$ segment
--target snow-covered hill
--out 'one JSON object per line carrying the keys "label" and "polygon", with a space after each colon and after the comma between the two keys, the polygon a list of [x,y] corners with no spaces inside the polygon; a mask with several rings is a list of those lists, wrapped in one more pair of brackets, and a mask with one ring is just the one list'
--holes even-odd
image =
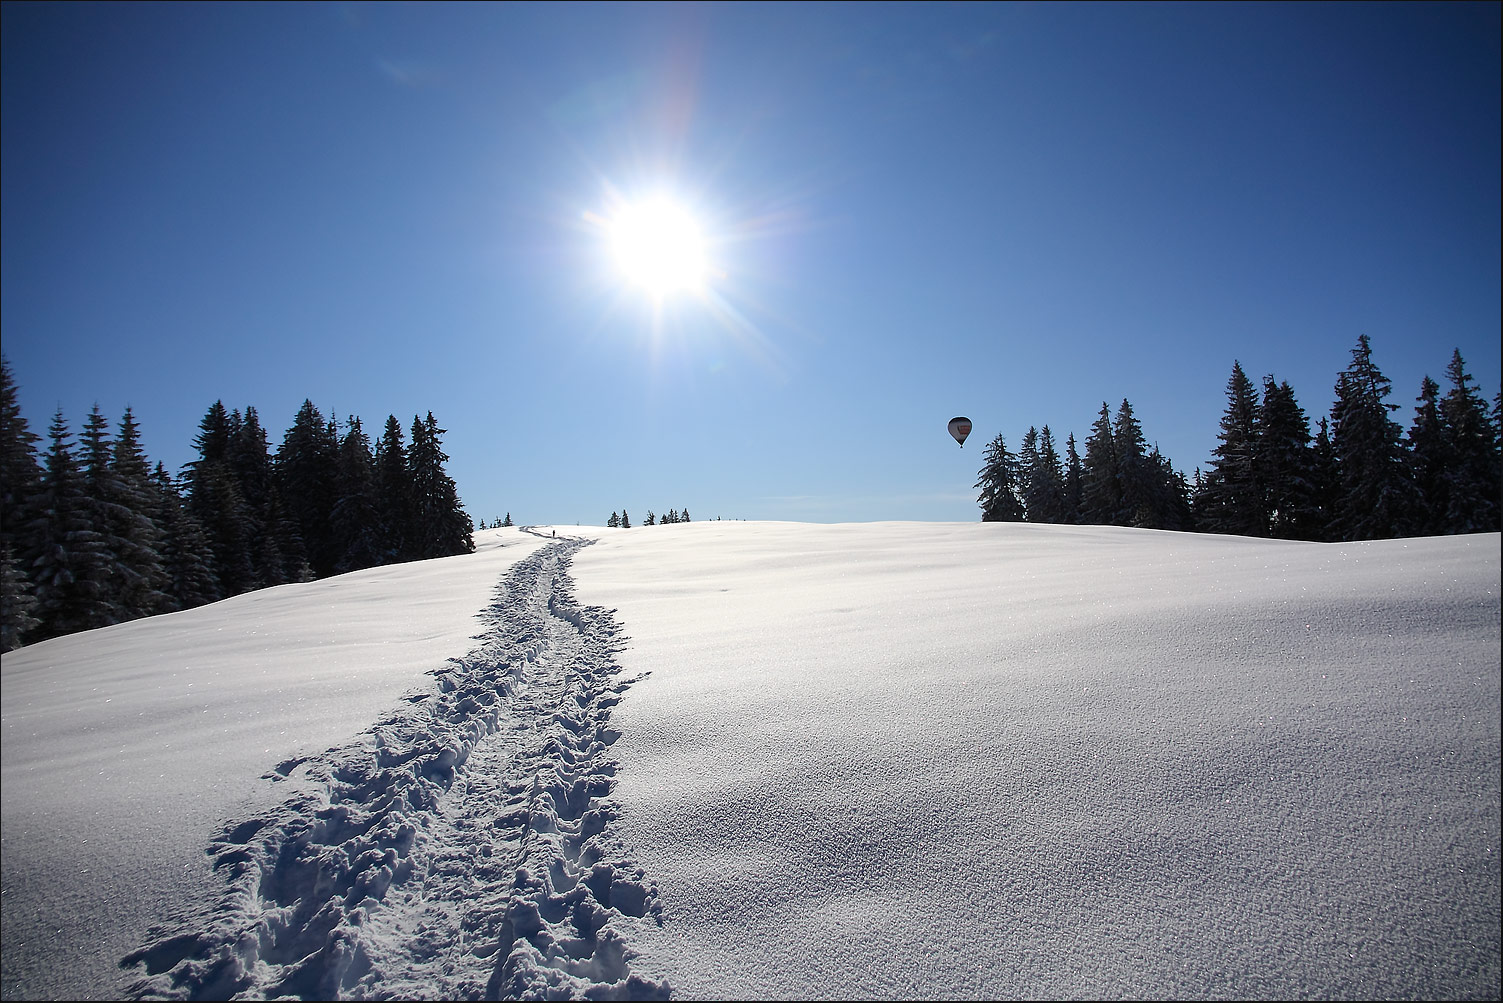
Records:
{"label": "snow-covered hill", "polygon": [[1499,536],[1315,545],[1124,530],[1020,525],[695,523],[628,530],[483,531],[477,554],[263,591],[195,610],[38,644],[3,656],[3,968],[5,998],[141,995],[462,996],[541,994],[713,997],[1497,997],[1500,977]]}

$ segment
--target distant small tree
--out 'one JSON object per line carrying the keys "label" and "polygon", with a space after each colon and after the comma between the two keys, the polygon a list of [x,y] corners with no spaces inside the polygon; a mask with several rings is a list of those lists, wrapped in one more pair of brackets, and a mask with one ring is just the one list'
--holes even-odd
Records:
{"label": "distant small tree", "polygon": [[686,508],[680,511],[680,521],[686,523],[691,521],[689,512]]}
{"label": "distant small tree", "polygon": [[619,528],[621,524],[619,515],[613,510],[606,524],[608,528]]}
{"label": "distant small tree", "polygon": [[623,508],[621,515],[620,528],[631,528],[631,525],[627,511]]}
{"label": "distant small tree", "polygon": [[500,525],[503,527],[512,527],[514,524],[511,516],[508,510]]}
{"label": "distant small tree", "polygon": [[643,524],[647,526],[652,526],[656,524],[653,511],[649,509]]}

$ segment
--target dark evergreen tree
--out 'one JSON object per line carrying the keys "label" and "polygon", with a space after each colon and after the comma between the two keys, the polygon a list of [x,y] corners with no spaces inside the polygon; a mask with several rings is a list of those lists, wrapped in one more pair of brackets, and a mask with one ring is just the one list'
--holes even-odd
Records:
{"label": "dark evergreen tree", "polygon": [[1077,448],[1076,440],[1072,432],[1068,435],[1065,467],[1064,500],[1066,517],[1065,522],[1071,524],[1079,524],[1082,518],[1084,474],[1082,460]]}
{"label": "dark evergreen tree", "polygon": [[155,488],[151,482],[147,459],[140,444],[139,427],[131,408],[126,407],[108,462],[108,477],[97,475],[91,470],[90,478],[110,513],[120,580],[118,601],[128,619],[169,612],[178,607],[170,595],[170,580],[162,561],[163,532],[156,520],[159,512]]}
{"label": "dark evergreen tree", "polygon": [[607,522],[607,528],[620,528],[620,516],[613,510]]}
{"label": "dark evergreen tree", "polygon": [[413,487],[401,425],[394,416],[389,416],[381,438],[375,447],[374,468],[382,563],[393,563],[412,559],[415,555],[417,534],[413,514]]}
{"label": "dark evergreen tree", "polygon": [[363,431],[360,420],[356,417],[351,419],[339,452],[336,482],[338,498],[331,514],[331,529],[340,555],[336,563],[336,571],[345,572],[375,566],[382,562],[382,546],[376,488],[375,468],[368,438]]}
{"label": "dark evergreen tree", "polygon": [[688,509],[686,508],[680,511],[680,521],[686,523],[692,522]]}
{"label": "dark evergreen tree", "polygon": [[1260,537],[1268,534],[1268,521],[1257,470],[1258,419],[1259,405],[1255,389],[1238,362],[1234,361],[1234,367],[1227,385],[1228,405],[1221,422],[1220,444],[1214,451],[1208,472],[1195,499],[1196,526],[1207,532]]}
{"label": "dark evergreen tree", "polygon": [[1489,417],[1485,400],[1467,372],[1461,354],[1456,349],[1446,371],[1451,387],[1439,404],[1440,424],[1446,447],[1444,531],[1448,533],[1492,532],[1500,530],[1500,493],[1503,489],[1499,474],[1499,454],[1496,431]]}
{"label": "dark evergreen tree", "polygon": [[1039,466],[1038,443],[1038,431],[1031,425],[1023,435],[1018,453],[1016,493],[1023,507],[1025,521],[1042,521],[1036,518],[1036,502],[1034,498],[1034,482]]}
{"label": "dark evergreen tree", "polygon": [[188,508],[204,531],[210,546],[215,577],[224,595],[234,595],[259,587],[252,555],[256,531],[230,464],[231,447],[242,425],[240,414],[226,411],[222,401],[215,401],[200,424],[200,434],[193,440],[200,456],[186,465],[184,472]]}
{"label": "dark evergreen tree", "polygon": [[227,459],[230,472],[242,500],[251,544],[248,549],[256,588],[299,580],[306,563],[299,530],[287,516],[277,487],[268,436],[254,407],[247,407],[228,446]]}
{"label": "dark evergreen tree", "polygon": [[34,542],[27,538],[26,528],[32,520],[29,504],[40,484],[41,470],[37,460],[36,447],[39,437],[29,429],[27,421],[21,414],[17,391],[8,362],[0,356],[0,545],[8,544],[17,556],[34,550]]}
{"label": "dark evergreen tree", "polygon": [[1104,401],[1099,416],[1092,426],[1092,432],[1086,443],[1086,451],[1082,467],[1082,488],[1081,519],[1084,524],[1115,524],[1122,510],[1122,495],[1109,406]]}
{"label": "dark evergreen tree", "polygon": [[1332,526],[1339,506],[1340,490],[1334,446],[1331,439],[1328,419],[1322,416],[1312,447],[1312,473],[1313,493],[1317,511],[1309,539],[1320,541],[1330,541],[1335,539]]}
{"label": "dark evergreen tree", "polygon": [[163,465],[158,463],[152,476],[157,498],[155,521],[162,531],[163,539],[161,551],[162,563],[168,578],[168,591],[177,609],[188,609],[216,601],[224,596],[215,573],[212,549],[202,526],[183,499],[178,487]]}
{"label": "dark evergreen tree", "polygon": [[652,510],[649,509],[643,524],[647,526],[651,526],[656,525],[656,518]]}
{"label": "dark evergreen tree", "polygon": [[1039,432],[1034,452],[1034,469],[1025,475],[1028,488],[1023,501],[1028,521],[1037,523],[1058,524],[1069,522],[1066,495],[1065,473],[1049,426],[1045,424]]}
{"label": "dark evergreen tree", "polygon": [[1442,425],[1438,384],[1427,375],[1423,379],[1415,417],[1408,434],[1410,474],[1418,494],[1419,505],[1415,516],[1414,529],[1419,535],[1442,535],[1447,532],[1449,504],[1449,485],[1447,474],[1454,461],[1450,453],[1450,445]]}
{"label": "dark evergreen tree", "polygon": [[274,480],[286,515],[296,528],[304,549],[304,554],[316,577],[325,577],[335,572],[339,556],[329,520],[337,498],[335,481],[339,446],[337,437],[311,400],[305,400],[277,451],[273,466]]}
{"label": "dark evergreen tree", "polygon": [[1118,525],[1146,528],[1157,528],[1158,508],[1161,501],[1160,471],[1157,462],[1149,460],[1144,434],[1128,400],[1123,398],[1113,425],[1112,441],[1117,463],[1117,475],[1120,488],[1120,506],[1113,522]]}
{"label": "dark evergreen tree", "polygon": [[1156,444],[1145,459],[1148,470],[1149,498],[1144,525],[1150,528],[1178,531],[1190,531],[1195,529],[1191,490],[1183,474],[1174,469],[1170,460],[1163,456]]}
{"label": "dark evergreen tree", "polygon": [[31,592],[31,584],[29,579],[22,571],[8,540],[0,543],[0,652],[11,651],[22,646],[25,636],[41,624],[32,614],[38,604]]}
{"label": "dark evergreen tree", "polygon": [[430,411],[424,420],[414,419],[409,460],[413,490],[413,501],[419,560],[473,552],[473,523],[460,504],[455,483],[443,469],[448,457],[441,449],[441,435],[447,431],[439,427]]}
{"label": "dark evergreen tree", "polygon": [[115,622],[109,591],[111,585],[110,558],[99,535],[89,523],[90,505],[84,480],[72,451],[70,432],[60,408],[49,430],[50,444],[28,533],[33,549],[26,557],[32,569],[37,618],[42,622],[37,632],[39,639],[105,626]]}
{"label": "dark evergreen tree", "polygon": [[1275,539],[1316,540],[1321,538],[1321,519],[1308,419],[1287,382],[1275,383],[1271,376],[1265,378],[1263,400],[1258,414],[1256,447],[1254,453],[1254,480],[1262,493],[1261,508],[1266,517],[1266,532]]}
{"label": "dark evergreen tree", "polygon": [[623,508],[621,515],[620,528],[631,528],[631,525],[627,511]]}
{"label": "dark evergreen tree", "polygon": [[1340,498],[1334,529],[1341,540],[1383,539],[1411,534],[1418,495],[1409,474],[1402,430],[1389,414],[1399,406],[1384,402],[1392,386],[1372,360],[1369,338],[1361,335],[1350,365],[1339,377],[1332,415],[1332,441],[1337,463]]}
{"label": "dark evergreen tree", "polygon": [[983,464],[974,487],[982,491],[977,501],[982,509],[982,522],[1000,521],[1015,522],[1024,520],[1024,510],[1018,494],[1019,459],[1006,449],[1004,437],[1000,432],[988,445],[983,455]]}
{"label": "dark evergreen tree", "polygon": [[509,510],[506,514],[504,519],[501,524],[502,527],[512,527],[514,524],[510,515]]}

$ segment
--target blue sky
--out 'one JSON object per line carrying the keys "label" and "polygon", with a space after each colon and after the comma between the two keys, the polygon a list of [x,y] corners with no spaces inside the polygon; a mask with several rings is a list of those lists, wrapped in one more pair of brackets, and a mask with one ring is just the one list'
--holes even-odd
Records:
{"label": "blue sky", "polygon": [[[304,398],[377,432],[388,414],[436,413],[465,505],[477,519],[602,523],[611,512],[688,507],[695,518],[973,520],[981,447],[999,431],[1015,449],[1029,424],[1084,438],[1102,402],[1130,399],[1150,438],[1187,474],[1210,459],[1234,358],[1253,376],[1287,379],[1313,420],[1326,413],[1359,334],[1369,335],[1406,427],[1424,374],[1440,379],[1455,347],[1491,401],[1500,384],[1500,32],[1498,4],[1460,5],[395,5],[5,5],[3,17],[3,345],[34,432],[61,406],[76,429],[96,402],[113,423],[132,405],[152,458],[180,468],[208,405],[254,406],[277,442]],[[666,191],[697,216],[716,272],[706,295],[654,300],[623,280],[596,220],[616,205]],[[956,413],[976,422],[964,451],[945,432]]]}

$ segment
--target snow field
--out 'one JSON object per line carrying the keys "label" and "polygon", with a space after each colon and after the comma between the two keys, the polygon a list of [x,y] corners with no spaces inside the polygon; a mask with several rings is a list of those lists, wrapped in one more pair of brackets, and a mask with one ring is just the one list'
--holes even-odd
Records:
{"label": "snow field", "polygon": [[1499,536],[1342,545],[1297,544],[1092,527],[902,524],[827,526],[703,523],[601,541],[576,563],[581,599],[615,608],[633,638],[621,659],[627,673],[650,672],[618,711],[622,838],[657,880],[665,919],[635,946],[687,998],[968,998],[1493,997],[1499,986]]}
{"label": "snow field", "polygon": [[204,608],[34,645],[3,657],[5,998],[229,995],[325,997],[1044,998],[1497,998],[1500,990],[1499,535],[1326,546],[1126,530],[1019,525],[695,523],[617,531],[559,526],[557,540],[506,529],[477,533],[480,553],[253,593]]}

